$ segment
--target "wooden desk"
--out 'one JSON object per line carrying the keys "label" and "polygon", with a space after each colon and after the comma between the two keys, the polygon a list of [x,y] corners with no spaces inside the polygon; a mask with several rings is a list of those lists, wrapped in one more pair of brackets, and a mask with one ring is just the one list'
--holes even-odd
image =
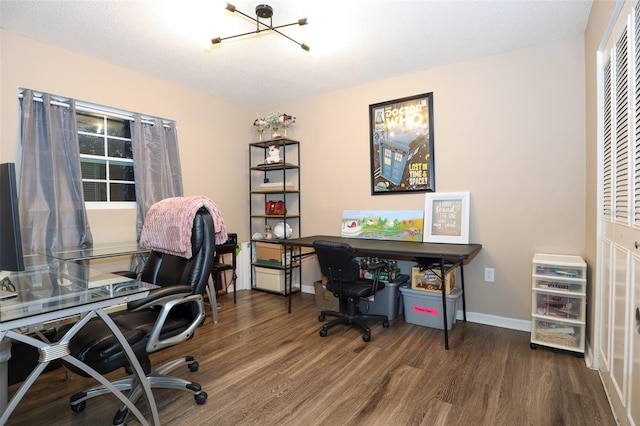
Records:
{"label": "wooden desk", "polygon": [[[381,240],[351,238],[323,235],[312,236],[292,239],[282,239],[277,241],[291,250],[293,260],[293,247],[313,247],[313,241],[322,240],[349,244],[353,247],[358,255],[365,255],[386,258],[395,258],[403,260],[413,260],[422,265],[433,265],[441,270],[441,277],[445,277],[448,270],[460,267],[462,294],[463,318],[466,323],[466,304],[465,297],[463,264],[471,260],[482,248],[482,244],[452,244]],[[442,311],[444,330],[444,339],[445,349],[449,350],[448,336],[447,312],[445,286],[442,284]],[[289,312],[291,312],[291,290],[289,296]]]}

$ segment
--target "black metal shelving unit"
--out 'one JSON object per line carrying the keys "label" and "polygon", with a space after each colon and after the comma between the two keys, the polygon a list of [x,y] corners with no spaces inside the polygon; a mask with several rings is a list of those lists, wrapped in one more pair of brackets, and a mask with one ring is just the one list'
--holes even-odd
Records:
{"label": "black metal shelving unit", "polygon": [[[292,229],[291,238],[301,237],[301,202],[300,179],[300,142],[286,137],[251,143],[249,146],[250,184],[249,188],[251,249],[251,288],[287,296],[291,293],[299,291],[301,282],[301,269],[297,253],[292,253],[279,243],[275,234],[272,239],[254,237],[258,234],[265,235],[265,229],[268,225],[275,231],[276,226],[281,223],[285,232],[288,225]],[[285,255],[278,259],[260,259],[259,248],[265,248],[267,243]],[[270,201],[282,201],[285,211],[280,214],[267,214],[266,203]],[[279,149],[280,161],[276,163],[266,163],[271,145]]]}

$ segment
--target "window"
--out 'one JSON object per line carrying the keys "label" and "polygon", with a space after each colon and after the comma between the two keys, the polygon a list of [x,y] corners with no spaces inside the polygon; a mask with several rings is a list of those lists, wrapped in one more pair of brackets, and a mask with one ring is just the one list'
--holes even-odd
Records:
{"label": "window", "polygon": [[[175,121],[140,114],[50,94],[40,93],[29,89],[34,101],[42,103],[46,97],[50,104],[68,109],[74,104],[75,110],[76,126],[71,136],[77,136],[78,151],[73,153],[74,162],[79,154],[82,190],[86,209],[138,209],[138,202],[136,193],[142,190],[160,199],[182,193],[182,187]],[[134,147],[140,147],[141,157],[149,159],[149,164],[136,175],[134,165]],[[39,158],[51,150],[50,141],[45,138],[40,138],[46,147],[41,148],[43,152],[37,150],[28,158]],[[150,174],[166,177],[162,188],[154,186],[151,180]],[[153,158],[149,158],[150,145],[156,146],[161,142],[162,147],[160,152],[154,152]],[[48,185],[50,176],[37,176],[40,185]],[[22,99],[27,89],[19,89],[18,98]],[[79,191],[78,182],[74,182],[74,195]],[[136,132],[136,123],[140,123],[140,131]],[[61,164],[57,167],[67,167],[67,164]],[[77,173],[75,164],[72,169]]]}
{"label": "window", "polygon": [[130,119],[117,117],[96,111],[86,111],[78,108],[76,113],[83,186],[85,202],[102,202],[115,203],[136,201],[134,167],[130,123]]}

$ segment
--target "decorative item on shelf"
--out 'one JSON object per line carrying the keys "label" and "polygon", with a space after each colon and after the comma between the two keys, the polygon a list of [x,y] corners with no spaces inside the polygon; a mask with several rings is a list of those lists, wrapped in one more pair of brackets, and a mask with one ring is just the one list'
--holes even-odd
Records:
{"label": "decorative item on shelf", "polygon": [[292,236],[293,232],[292,228],[287,224],[283,223],[285,222],[281,222],[277,224],[273,230],[274,235],[278,238],[280,239],[289,238]]}
{"label": "decorative item on shelf", "polygon": [[272,112],[266,116],[264,120],[265,120],[271,130],[271,135],[272,139],[278,139],[286,136],[286,132],[288,127],[292,126],[295,122],[296,118],[292,116],[285,113],[276,112]]}
{"label": "decorative item on shelf", "polygon": [[287,137],[287,130],[289,127],[294,125],[296,121],[296,117],[290,115],[284,114],[283,113],[282,118],[283,137]]}
{"label": "decorative item on shelf", "polygon": [[265,226],[264,239],[272,239],[273,237],[273,233],[272,228],[269,224]]}
{"label": "decorative item on shelf", "polygon": [[286,209],[283,201],[281,200],[277,200],[279,201],[269,201],[265,202],[265,214],[268,215],[279,215],[281,216],[286,214]]}
{"label": "decorative item on shelf", "polygon": [[271,128],[271,139],[279,139],[283,137],[282,133],[281,132],[281,127],[278,125],[272,125]]}
{"label": "decorative item on shelf", "polygon": [[263,139],[263,136],[264,132],[268,127],[269,129],[269,125],[264,118],[258,118],[254,121],[253,125],[258,133],[258,140],[260,143]]}
{"label": "decorative item on shelf", "polygon": [[268,148],[268,155],[265,159],[265,163],[268,164],[272,164],[281,162],[280,156],[280,152],[279,148],[274,145],[270,145]]}
{"label": "decorative item on shelf", "polygon": [[282,114],[278,112],[273,112],[265,116],[265,120],[271,130],[271,138],[276,139],[281,138],[280,130],[281,124],[280,118]]}

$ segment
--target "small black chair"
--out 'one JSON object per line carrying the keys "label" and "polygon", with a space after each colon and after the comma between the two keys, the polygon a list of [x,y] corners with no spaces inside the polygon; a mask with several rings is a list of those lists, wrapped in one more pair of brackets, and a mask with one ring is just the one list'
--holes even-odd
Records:
{"label": "small black chair", "polygon": [[[313,245],[316,254],[320,265],[321,272],[328,280],[326,287],[336,297],[340,299],[340,309],[345,312],[329,311],[322,311],[318,317],[319,322],[323,322],[326,316],[332,316],[337,318],[323,325],[319,336],[326,337],[329,329],[340,324],[355,325],[364,331],[362,337],[365,342],[369,342],[371,338],[371,330],[365,321],[375,320],[382,321],[383,327],[389,327],[389,321],[387,315],[368,315],[359,313],[359,302],[361,298],[365,298],[373,295],[384,288],[384,283],[379,281],[377,271],[372,279],[360,278],[360,267],[355,258],[355,250],[347,244],[328,241],[316,240]],[[382,269],[383,263],[370,268],[374,270]]]}
{"label": "small black chair", "polygon": [[[151,252],[141,274],[141,280],[158,285],[162,288],[151,291],[147,298],[129,303],[127,310],[110,315],[121,330],[146,373],[151,388],[168,388],[182,390],[192,394],[197,404],[205,404],[207,396],[199,384],[182,378],[166,375],[177,367],[186,365],[191,372],[198,371],[198,364],[192,356],[185,356],[151,368],[150,354],[166,348],[172,347],[192,338],[196,329],[204,322],[205,314],[202,294],[207,286],[215,254],[215,232],[213,218],[207,209],[201,208],[195,215],[191,238],[192,257],[188,259],[155,251]],[[123,350],[111,332],[102,321],[93,319],[69,341],[69,349],[72,355],[92,367],[102,375],[123,368],[129,372],[129,364]],[[78,412],[84,410],[88,399],[109,392],[105,386],[99,386],[71,396],[71,410]],[[120,390],[130,389],[128,396],[133,403],[142,395],[142,388],[134,377],[130,375],[112,382]],[[129,410],[124,404],[115,415],[113,423],[117,425],[125,423]],[[66,362],[66,368],[81,375],[87,375]]]}

